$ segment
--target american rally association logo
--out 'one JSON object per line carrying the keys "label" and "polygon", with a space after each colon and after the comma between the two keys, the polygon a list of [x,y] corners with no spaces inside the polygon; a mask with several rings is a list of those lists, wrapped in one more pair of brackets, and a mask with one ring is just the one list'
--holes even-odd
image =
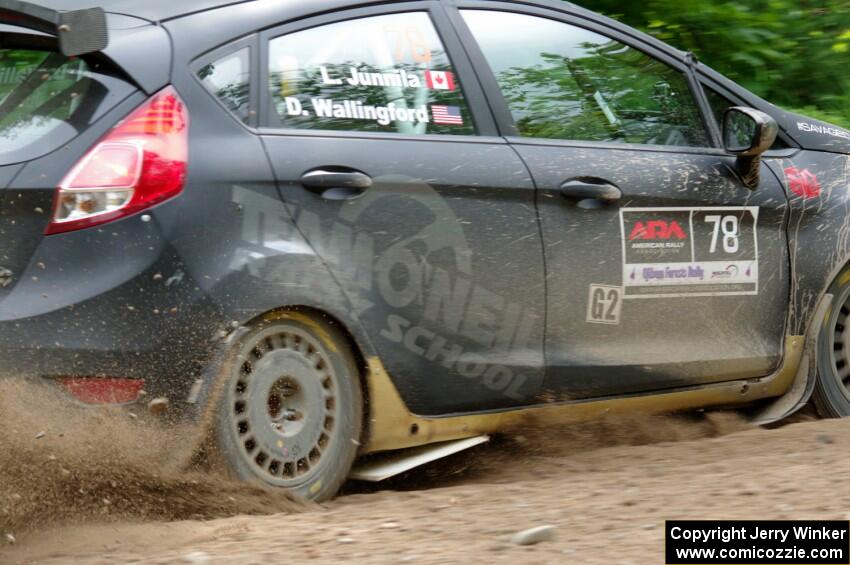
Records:
{"label": "american rally association logo", "polygon": [[687,238],[687,234],[677,220],[668,221],[659,219],[644,222],[640,221],[636,222],[629,237],[629,241],[641,240],[648,241],[663,240],[667,241],[672,240],[683,240]]}
{"label": "american rally association logo", "polygon": [[[669,255],[678,255],[688,244],[688,234],[680,221],[672,219],[655,218],[635,221],[630,231],[628,238],[629,246],[634,253],[642,255],[657,256],[659,260]],[[630,270],[629,281],[658,282],[667,280],[690,279],[702,280],[705,272],[701,266],[688,266],[684,265],[664,266],[646,264],[639,266],[635,266]]]}
{"label": "american rally association logo", "polygon": [[633,226],[628,237],[630,249],[638,253],[650,253],[660,251],[673,253],[685,248],[688,238],[688,234],[679,221],[675,220],[654,219],[643,221],[637,221]]}

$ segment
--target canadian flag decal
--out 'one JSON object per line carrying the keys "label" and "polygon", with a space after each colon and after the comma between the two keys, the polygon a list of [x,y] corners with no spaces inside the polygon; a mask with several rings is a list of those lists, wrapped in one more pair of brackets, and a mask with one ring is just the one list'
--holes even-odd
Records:
{"label": "canadian flag decal", "polygon": [[427,88],[435,90],[446,90],[451,91],[455,90],[455,82],[453,73],[448,71],[425,71],[425,78]]}

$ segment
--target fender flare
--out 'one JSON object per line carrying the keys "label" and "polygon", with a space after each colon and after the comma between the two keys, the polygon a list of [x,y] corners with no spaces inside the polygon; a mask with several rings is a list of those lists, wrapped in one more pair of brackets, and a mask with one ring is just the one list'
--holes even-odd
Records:
{"label": "fender flare", "polygon": [[[361,335],[352,331],[352,320],[342,320],[331,313],[304,305],[290,305],[273,309],[252,317],[232,326],[232,331],[217,339],[212,353],[203,369],[194,382],[187,400],[188,407],[184,414],[184,421],[192,425],[201,425],[201,429],[207,430],[214,413],[214,409],[219,399],[222,377],[233,362],[234,345],[240,342],[246,334],[250,332],[257,323],[288,315],[310,319],[310,314],[303,313],[302,309],[312,312],[323,313],[332,317],[351,341],[350,345],[358,364],[362,364],[360,378],[365,378],[366,367],[364,354],[373,354],[371,349],[364,349],[364,344],[358,339]],[[364,395],[368,394],[365,381],[362,383]]]}
{"label": "fender flare", "polygon": [[792,415],[802,408],[809,401],[814,390],[817,378],[817,344],[820,331],[831,309],[834,296],[830,294],[823,294],[807,331],[803,355],[798,370],[792,385],[787,392],[760,409],[755,413],[751,420],[755,424],[764,426],[780,421]]}

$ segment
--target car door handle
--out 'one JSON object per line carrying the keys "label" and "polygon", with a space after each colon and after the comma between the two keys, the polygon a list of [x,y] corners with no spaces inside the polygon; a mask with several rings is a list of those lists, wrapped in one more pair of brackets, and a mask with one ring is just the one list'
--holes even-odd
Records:
{"label": "car door handle", "polygon": [[580,201],[585,200],[597,200],[609,204],[617,201],[622,198],[622,191],[616,186],[606,181],[593,179],[574,179],[564,182],[560,187],[560,191],[563,197],[572,200]]}
{"label": "car door handle", "polygon": [[373,185],[372,178],[366,174],[355,170],[337,170],[317,169],[305,173],[301,178],[301,183],[304,188],[319,195],[328,200],[347,200],[358,196]]}

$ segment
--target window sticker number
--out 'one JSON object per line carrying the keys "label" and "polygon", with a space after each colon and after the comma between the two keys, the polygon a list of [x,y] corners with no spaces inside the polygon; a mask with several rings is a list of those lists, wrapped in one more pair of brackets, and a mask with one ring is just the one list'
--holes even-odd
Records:
{"label": "window sticker number", "polygon": [[589,323],[612,325],[619,325],[622,302],[622,289],[619,287],[599,285],[590,285],[588,308],[586,321]]}
{"label": "window sticker number", "polygon": [[415,63],[428,64],[432,61],[431,51],[424,33],[419,28],[413,27],[397,27],[387,26],[385,29],[386,34],[394,37],[394,57],[397,62],[405,61],[409,55]]}
{"label": "window sticker number", "polygon": [[722,234],[722,242],[724,253],[733,254],[738,252],[740,248],[740,229],[738,217],[734,216],[707,215],[704,222],[713,224],[713,233],[709,253],[716,254],[719,241]]}

